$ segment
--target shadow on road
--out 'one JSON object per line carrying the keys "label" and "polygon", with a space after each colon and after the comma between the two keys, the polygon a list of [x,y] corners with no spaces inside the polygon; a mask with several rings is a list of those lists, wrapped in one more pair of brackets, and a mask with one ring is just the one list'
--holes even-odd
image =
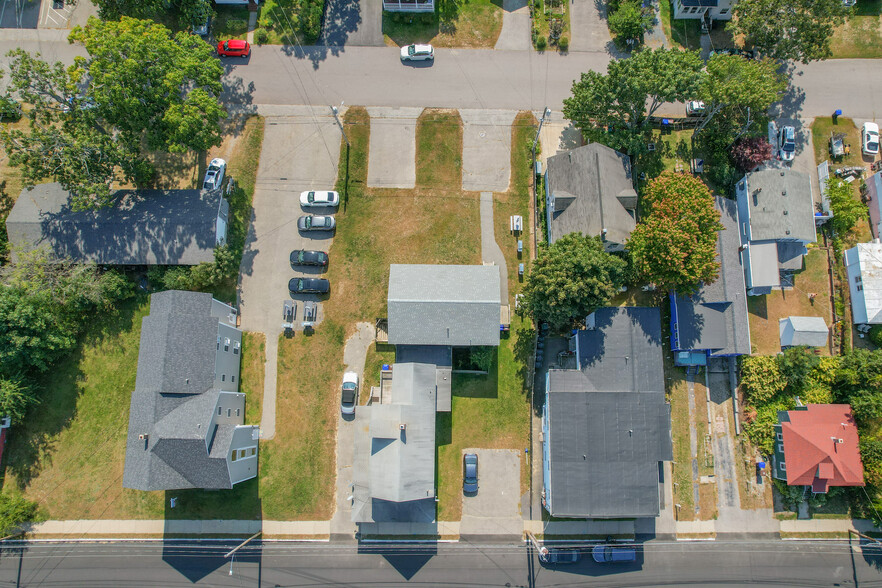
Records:
{"label": "shadow on road", "polygon": [[437,554],[437,542],[428,542],[423,544],[394,546],[388,545],[359,544],[358,553],[363,554],[382,555],[395,570],[406,580],[410,580],[427,564],[429,560]]}

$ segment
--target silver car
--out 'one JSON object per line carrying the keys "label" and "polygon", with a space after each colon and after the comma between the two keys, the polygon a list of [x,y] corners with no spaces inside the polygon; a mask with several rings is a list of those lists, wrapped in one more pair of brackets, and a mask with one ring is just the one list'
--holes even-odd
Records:
{"label": "silver car", "polygon": [[794,126],[787,126],[781,127],[779,139],[779,156],[784,161],[793,161],[795,154],[796,145],[795,140],[795,131]]}
{"label": "silver car", "polygon": [[310,216],[301,216],[298,220],[298,229],[301,231],[327,231],[334,230],[336,225],[334,217],[329,216],[308,215]]}
{"label": "silver car", "polygon": [[432,46],[428,44],[414,44],[402,47],[400,53],[402,61],[409,61],[434,60],[434,51]]}
{"label": "silver car", "polygon": [[203,184],[203,189],[208,190],[214,190],[221,186],[225,175],[226,164],[225,160],[218,158],[214,158],[210,162],[206,172]]}

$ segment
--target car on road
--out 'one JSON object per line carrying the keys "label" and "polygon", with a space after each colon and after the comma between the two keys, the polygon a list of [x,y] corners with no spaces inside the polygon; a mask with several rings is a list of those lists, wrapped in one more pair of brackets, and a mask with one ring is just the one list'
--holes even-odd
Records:
{"label": "car on road", "polygon": [[463,456],[463,492],[469,494],[478,493],[478,454],[470,453]]}
{"label": "car on road", "polygon": [[341,391],[341,410],[342,414],[350,415],[354,414],[358,399],[358,375],[353,371],[344,373]]}
{"label": "car on road", "polygon": [[250,54],[250,45],[247,41],[236,39],[231,39],[229,40],[218,42],[217,49],[218,55],[221,57],[240,57],[247,58]]}
{"label": "car on road", "polygon": [[207,168],[203,184],[203,189],[208,190],[213,190],[220,187],[224,179],[226,166],[226,161],[219,158],[212,159]]}
{"label": "car on road", "polygon": [[783,127],[780,129],[779,140],[779,157],[785,161],[793,161],[795,154],[796,145],[795,140],[795,127],[788,125]]}
{"label": "car on road", "polygon": [[304,277],[302,278],[292,278],[289,282],[289,290],[292,294],[307,293],[327,294],[330,290],[330,285],[329,280],[322,278],[312,278]]}
{"label": "car on road", "polygon": [[400,53],[402,61],[411,61],[434,60],[434,50],[432,46],[428,44],[413,44],[402,47]]}
{"label": "car on road", "polygon": [[689,117],[694,117],[703,116],[706,110],[704,101],[690,101],[686,103],[686,115]]}
{"label": "car on road", "polygon": [[292,266],[314,266],[325,267],[328,265],[329,259],[328,254],[322,251],[308,250],[293,250],[290,255],[290,262]]}
{"label": "car on road", "polygon": [[877,124],[872,122],[866,122],[862,125],[861,134],[861,138],[862,152],[866,155],[875,155],[879,153],[879,128]]}
{"label": "car on road", "polygon": [[580,552],[576,550],[556,549],[542,551],[539,552],[539,561],[546,564],[569,564],[576,563],[580,560],[581,556]]}
{"label": "car on road", "polygon": [[330,216],[312,215],[302,216],[298,219],[298,229],[301,231],[329,231],[334,229],[336,225],[334,218]]}
{"label": "car on road", "polygon": [[335,191],[303,191],[300,196],[300,202],[302,207],[335,207],[339,205],[339,194]]}
{"label": "car on road", "polygon": [[600,563],[621,563],[634,562],[636,559],[636,550],[634,546],[630,545],[605,545],[601,544],[592,548],[592,556],[595,562]]}

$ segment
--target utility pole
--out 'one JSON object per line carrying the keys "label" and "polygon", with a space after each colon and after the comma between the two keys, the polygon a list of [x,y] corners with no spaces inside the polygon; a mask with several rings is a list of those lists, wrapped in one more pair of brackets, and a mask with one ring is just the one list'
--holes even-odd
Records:
{"label": "utility pole", "polygon": [[[346,134],[342,123],[339,118],[338,113],[338,108],[335,106],[330,106],[330,108],[340,129],[344,139],[345,139],[348,148],[352,146]],[[343,104],[341,101],[341,106]]]}
{"label": "utility pole", "polygon": [[259,531],[238,545],[229,552],[224,555],[224,558],[230,558],[230,564],[229,575],[232,576],[233,572],[233,565],[235,553],[244,546],[251,541],[261,535],[262,531]]}

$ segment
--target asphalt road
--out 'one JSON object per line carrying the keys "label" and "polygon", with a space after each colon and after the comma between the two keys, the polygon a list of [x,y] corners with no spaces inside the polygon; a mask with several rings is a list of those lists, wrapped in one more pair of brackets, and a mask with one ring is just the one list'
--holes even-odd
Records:
{"label": "asphalt road", "polygon": [[535,556],[524,547],[458,544],[444,545],[429,549],[411,548],[396,550],[341,545],[280,543],[244,548],[231,565],[223,556],[230,546],[165,545],[158,543],[38,544],[23,549],[6,547],[0,555],[0,586],[187,586],[195,584],[211,586],[321,586],[330,585],[385,586],[407,584],[427,586],[603,586],[607,587],[751,585],[758,586],[882,586],[881,563],[841,542],[716,542],[673,543],[655,542],[645,544],[635,564],[598,564],[586,561],[553,569],[541,566]]}

